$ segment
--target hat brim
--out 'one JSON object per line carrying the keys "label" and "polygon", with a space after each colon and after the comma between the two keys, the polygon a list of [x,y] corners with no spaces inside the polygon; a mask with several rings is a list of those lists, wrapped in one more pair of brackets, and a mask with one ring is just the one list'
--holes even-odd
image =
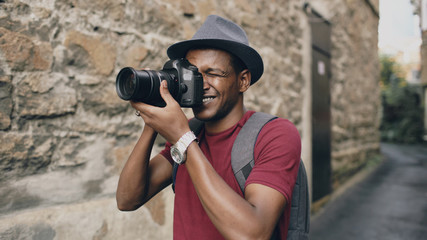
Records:
{"label": "hat brim", "polygon": [[251,85],[258,81],[262,74],[263,74],[264,68],[263,62],[261,57],[256,50],[244,44],[238,42],[221,39],[195,39],[193,40],[188,40],[176,43],[170,46],[167,50],[167,56],[171,59],[185,58],[186,53],[192,48],[203,47],[210,47],[226,51],[231,53],[241,59],[251,73]]}

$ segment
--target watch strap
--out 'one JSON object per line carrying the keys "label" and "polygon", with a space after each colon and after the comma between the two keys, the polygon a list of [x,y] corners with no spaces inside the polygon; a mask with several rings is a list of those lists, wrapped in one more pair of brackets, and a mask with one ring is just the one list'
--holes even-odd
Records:
{"label": "watch strap", "polygon": [[197,139],[197,138],[193,132],[192,131],[188,131],[180,138],[176,144],[181,144],[182,147],[186,150],[191,143],[193,141]]}
{"label": "watch strap", "polygon": [[192,131],[188,131],[175,143],[174,147],[178,149],[181,153],[183,157],[184,158],[179,160],[181,161],[177,161],[174,159],[178,164],[183,164],[186,160],[186,152],[189,145],[195,140],[197,140],[197,138],[193,132]]}

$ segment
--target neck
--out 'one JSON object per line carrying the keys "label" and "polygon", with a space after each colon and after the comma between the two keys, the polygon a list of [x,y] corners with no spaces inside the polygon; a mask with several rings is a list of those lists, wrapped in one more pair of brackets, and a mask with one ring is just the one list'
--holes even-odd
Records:
{"label": "neck", "polygon": [[222,119],[215,121],[210,121],[205,123],[205,128],[207,132],[212,133],[218,133],[226,130],[237,124],[247,111],[245,107],[241,105],[242,106],[234,109]]}

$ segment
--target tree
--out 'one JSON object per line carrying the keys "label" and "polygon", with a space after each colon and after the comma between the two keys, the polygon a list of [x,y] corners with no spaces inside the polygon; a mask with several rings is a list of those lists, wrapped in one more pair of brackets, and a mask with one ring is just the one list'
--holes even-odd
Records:
{"label": "tree", "polygon": [[421,105],[420,86],[408,85],[402,76],[402,72],[400,67],[392,57],[383,55],[384,56],[380,56],[381,68],[381,77],[380,81],[381,85],[382,109],[383,112],[381,122],[381,137],[383,141],[399,142],[406,143],[416,143],[422,141],[423,131],[423,110]]}

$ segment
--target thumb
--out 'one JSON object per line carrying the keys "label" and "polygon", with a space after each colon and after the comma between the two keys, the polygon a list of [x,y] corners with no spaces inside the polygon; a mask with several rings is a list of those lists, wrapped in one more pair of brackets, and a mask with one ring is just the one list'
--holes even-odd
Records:
{"label": "thumb", "polygon": [[166,105],[168,105],[174,101],[175,101],[171,94],[170,93],[168,87],[166,79],[161,82],[160,91],[159,89],[160,94],[164,101],[165,101]]}

